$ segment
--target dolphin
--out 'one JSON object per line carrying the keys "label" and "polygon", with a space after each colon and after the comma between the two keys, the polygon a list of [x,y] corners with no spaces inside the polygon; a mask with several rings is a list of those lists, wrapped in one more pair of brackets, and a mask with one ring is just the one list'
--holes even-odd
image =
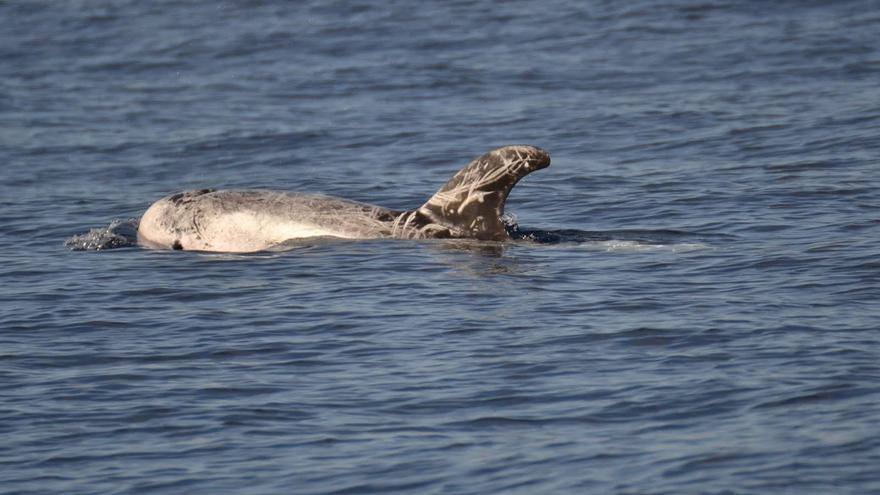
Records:
{"label": "dolphin", "polygon": [[139,244],[152,248],[220,252],[254,252],[268,249],[293,239],[324,236],[355,239],[391,238],[414,239],[437,238],[467,238],[490,241],[502,241],[511,239],[502,220],[506,198],[516,183],[529,173],[550,166],[550,155],[545,151],[535,146],[515,145],[495,149],[473,160],[456,174],[420,208],[406,211],[394,211],[381,207],[328,196],[290,192],[253,190],[233,191],[206,189],[182,192],[165,197],[153,203],[140,219],[137,235]]}

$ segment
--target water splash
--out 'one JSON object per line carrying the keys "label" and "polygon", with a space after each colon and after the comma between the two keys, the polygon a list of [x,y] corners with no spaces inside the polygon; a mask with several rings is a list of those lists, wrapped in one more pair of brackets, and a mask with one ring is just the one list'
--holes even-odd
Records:
{"label": "water splash", "polygon": [[107,227],[92,229],[87,233],[75,235],[65,241],[64,245],[74,251],[95,251],[137,246],[137,239],[138,219],[132,218],[126,220],[114,219]]}

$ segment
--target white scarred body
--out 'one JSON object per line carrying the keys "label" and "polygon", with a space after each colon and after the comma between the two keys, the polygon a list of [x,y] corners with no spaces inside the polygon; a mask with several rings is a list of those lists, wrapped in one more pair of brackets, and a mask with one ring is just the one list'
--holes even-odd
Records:
{"label": "white scarred body", "polygon": [[391,237],[390,223],[377,219],[392,214],[388,210],[350,201],[322,196],[270,191],[194,191],[166,197],[153,204],[142,217],[138,231],[139,243],[155,247],[224,252],[250,252],[263,250],[292,239],[326,236],[355,239]]}
{"label": "white scarred body", "polygon": [[510,146],[494,150],[474,160],[457,174],[423,206],[415,210],[397,212],[376,206],[331,197],[287,192],[265,191],[219,191],[207,190],[183,192],[160,199],[147,210],[141,219],[138,231],[139,243],[150,247],[223,252],[250,252],[264,250],[292,239],[323,236],[357,239],[390,237],[403,238],[455,237],[500,240],[508,238],[501,218],[508,193],[520,178],[531,172],[549,165],[549,155],[538,148],[527,146]]}

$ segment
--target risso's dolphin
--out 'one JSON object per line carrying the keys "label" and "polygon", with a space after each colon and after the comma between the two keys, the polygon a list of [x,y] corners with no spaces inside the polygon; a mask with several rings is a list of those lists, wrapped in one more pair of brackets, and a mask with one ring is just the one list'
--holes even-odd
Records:
{"label": "risso's dolphin", "polygon": [[529,173],[550,166],[550,155],[542,149],[531,146],[506,146],[489,152],[475,159],[457,173],[421,207],[407,211],[393,211],[380,207],[332,197],[289,192],[265,191],[227,191],[206,189],[179,193],[158,200],[143,215],[138,226],[138,242],[149,247],[221,252],[251,252],[263,250],[292,239],[320,236],[329,236],[353,239],[384,238],[467,238],[498,241],[510,239],[502,219],[508,194],[517,182]]}

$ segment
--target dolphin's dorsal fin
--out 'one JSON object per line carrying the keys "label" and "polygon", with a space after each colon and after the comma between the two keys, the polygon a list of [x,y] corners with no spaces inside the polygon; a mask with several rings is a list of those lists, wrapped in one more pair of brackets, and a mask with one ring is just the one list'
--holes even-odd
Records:
{"label": "dolphin's dorsal fin", "polygon": [[419,209],[403,213],[394,224],[395,234],[402,237],[439,237],[472,238],[484,240],[504,240],[510,238],[501,219],[504,212],[505,202],[511,190],[520,179],[532,172],[550,166],[550,157],[547,152],[537,147],[520,145],[498,148],[475,159],[457,173]]}

